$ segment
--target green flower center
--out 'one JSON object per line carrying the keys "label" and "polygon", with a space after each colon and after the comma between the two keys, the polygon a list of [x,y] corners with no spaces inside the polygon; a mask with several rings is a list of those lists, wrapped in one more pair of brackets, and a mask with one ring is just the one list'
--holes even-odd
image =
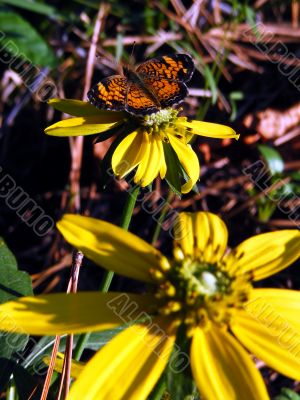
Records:
{"label": "green flower center", "polygon": [[167,108],[159,111],[158,112],[147,115],[143,118],[143,125],[150,127],[160,127],[163,125],[167,125],[171,123],[177,118],[178,112],[177,110],[171,108]]}
{"label": "green flower center", "polygon": [[201,262],[190,257],[184,257],[182,260],[176,259],[169,269],[165,268],[163,274],[159,271],[152,271],[152,275],[158,280],[158,289],[155,296],[163,302],[158,312],[165,315],[173,314],[187,325],[189,333],[196,326],[200,326],[204,327],[213,322],[219,325],[228,325],[229,322],[236,309],[242,308],[249,296],[249,292],[252,287],[246,276],[230,276],[229,274],[221,264],[212,264]]}
{"label": "green flower center", "polygon": [[166,143],[170,142],[169,136],[171,135],[186,144],[188,143],[193,135],[191,130],[182,125],[182,122],[186,121],[186,117],[178,117],[178,112],[181,110],[176,110],[171,108],[167,108],[159,111],[155,113],[150,114],[138,119],[141,125],[138,130],[145,131],[150,135],[154,135],[158,139]]}

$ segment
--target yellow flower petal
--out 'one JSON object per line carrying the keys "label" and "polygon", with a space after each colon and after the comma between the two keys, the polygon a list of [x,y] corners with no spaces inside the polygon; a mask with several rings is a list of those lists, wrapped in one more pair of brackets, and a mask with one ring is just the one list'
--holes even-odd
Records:
{"label": "yellow flower petal", "polygon": [[78,117],[92,116],[97,116],[102,118],[109,117],[109,119],[113,113],[114,118],[119,118],[115,120],[123,120],[127,113],[121,112],[116,112],[100,110],[95,107],[88,102],[78,100],[70,99],[65,99],[53,98],[48,101],[49,105],[60,111],[70,115]]}
{"label": "yellow flower petal", "polygon": [[234,130],[228,126],[223,125],[219,124],[206,122],[194,120],[191,122],[184,121],[184,119],[180,120],[179,117],[177,124],[185,126],[187,128],[191,129],[193,134],[207,137],[223,139],[226,138],[233,138],[238,139],[240,135],[236,134]]}
{"label": "yellow flower petal", "polygon": [[145,147],[144,153],[134,178],[134,182],[140,186],[144,187],[150,184],[158,175],[160,171],[161,161],[161,157],[164,157],[164,153],[162,152],[158,142],[162,141],[153,134],[148,134],[145,132],[143,132],[144,137],[148,137],[147,149]]}
{"label": "yellow flower petal", "polygon": [[138,165],[144,155],[145,147],[148,143],[145,141],[145,137],[143,133],[139,131],[135,131],[130,134],[124,139],[121,142],[117,147],[112,157],[112,168],[115,174],[122,178]]}
{"label": "yellow flower petal", "polygon": [[166,175],[167,171],[167,167],[165,158],[163,144],[161,140],[159,140],[158,142],[157,140],[158,152],[158,157],[160,161],[159,172],[161,179],[164,179]]}
{"label": "yellow flower petal", "polygon": [[136,236],[110,223],[96,219],[77,215],[66,214],[61,221],[56,224],[58,228],[68,242],[76,248],[82,251],[84,255],[99,265],[106,269],[111,270],[119,274],[147,282],[153,281],[149,273],[149,268],[159,268],[161,253],[152,246]]}
{"label": "yellow flower petal", "polygon": [[[70,374],[73,379],[79,378],[78,377],[83,370],[85,365],[84,363],[74,360],[72,360],[71,367],[71,374]],[[54,370],[60,373],[62,372],[63,368],[64,358],[64,354],[62,353],[58,353],[55,361]],[[49,366],[51,358],[48,356],[44,357],[43,358],[43,362],[48,366]]]}
{"label": "yellow flower petal", "polygon": [[[256,313],[252,306],[246,306],[246,310],[238,310],[231,325],[231,329],[236,336],[246,348],[272,368],[293,379],[300,380],[300,344],[299,321],[295,325],[286,317],[280,308],[278,313],[274,304],[268,307],[267,299],[260,298],[262,300],[256,300],[256,311],[261,307],[263,311]],[[296,322],[299,318],[299,311],[293,315]],[[287,303],[286,310],[290,309]],[[282,300],[284,301],[284,295]]]}
{"label": "yellow flower petal", "polygon": [[117,126],[119,122],[119,118],[113,114],[108,116],[102,117],[101,115],[93,116],[81,117],[65,119],[58,122],[50,126],[45,129],[45,133],[51,136],[58,136],[62,137],[69,136],[83,136],[95,134],[104,132],[112,128]]}
{"label": "yellow flower petal", "polygon": [[181,191],[183,193],[188,193],[193,187],[199,178],[200,174],[200,167],[198,159],[196,154],[189,145],[184,143],[180,140],[176,138],[173,134],[169,134],[168,136],[170,143],[172,147],[176,153],[181,164],[187,175],[190,179],[182,186]]}
{"label": "yellow flower petal", "polygon": [[228,333],[213,326],[210,330],[205,331],[197,327],[193,336],[191,350],[191,366],[194,378],[200,392],[206,400],[231,400],[236,399],[259,400],[269,399],[263,380],[250,357],[238,342]]}
{"label": "yellow flower petal", "polygon": [[246,305],[246,310],[253,315],[258,315],[263,317],[264,313],[269,314],[275,310],[276,310],[276,314],[279,314],[294,325],[295,325],[300,335],[300,321],[299,314],[300,296],[300,292],[295,290],[280,289],[266,288],[259,288],[251,291],[249,301]]}
{"label": "yellow flower petal", "polygon": [[155,300],[153,296],[143,296],[120,293],[81,292],[74,294],[56,294],[42,295],[34,297],[23,297],[18,300],[5,303],[0,306],[0,330],[21,333],[36,335],[58,335],[72,333],[77,333],[95,331],[109,329],[133,320],[132,319],[141,314],[143,310],[149,309],[148,305]]}
{"label": "yellow flower petal", "polygon": [[248,239],[235,248],[225,259],[228,268],[232,273],[239,274],[250,273],[253,280],[259,280],[275,274],[293,263],[300,255],[300,232],[297,230],[284,230],[280,231],[272,232],[257,235]]}
{"label": "yellow flower petal", "polygon": [[70,394],[67,400],[145,400],[162,373],[169,359],[175,340],[175,330],[168,327],[168,322],[158,318],[147,326],[143,325],[134,325],[116,336],[107,344],[92,358],[71,388]]}
{"label": "yellow flower petal", "polygon": [[227,246],[228,232],[225,224],[217,215],[207,212],[198,212],[196,213],[180,213],[175,225],[175,243],[181,247],[185,255],[192,256],[205,262],[210,263],[215,263],[220,261],[223,256]]}

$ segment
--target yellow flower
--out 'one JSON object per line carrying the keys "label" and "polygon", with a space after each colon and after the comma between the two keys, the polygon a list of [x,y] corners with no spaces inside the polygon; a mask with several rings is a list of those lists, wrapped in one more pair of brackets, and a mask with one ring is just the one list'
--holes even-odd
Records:
{"label": "yellow flower", "polygon": [[[199,178],[200,174],[200,168],[198,158],[188,143],[194,134],[215,138],[233,138],[238,139],[239,135],[231,128],[223,125],[198,121],[188,121],[186,117],[177,117],[178,112],[173,109],[165,109],[142,118],[137,118],[126,112],[100,111],[89,103],[76,100],[67,100],[53,99],[49,102],[53,107],[77,117],[60,121],[48,127],[45,131],[48,135],[59,136],[72,136],[100,134],[99,140],[104,140],[115,133],[118,133],[111,162],[114,174],[118,177],[123,178],[136,168],[134,182],[142,187],[148,186],[159,174],[162,179],[166,178],[170,185],[182,193],[186,193],[191,190]],[[181,180],[187,181],[181,186]]]}
{"label": "yellow flower", "polygon": [[203,398],[211,400],[254,399],[264,400],[269,398],[262,378],[247,350],[281,373],[293,379],[300,380],[300,328],[299,315],[300,293],[292,290],[264,288],[254,288],[252,282],[266,278],[285,268],[300,256],[300,232],[296,230],[285,230],[257,235],[245,241],[230,251],[226,251],[228,234],[225,224],[218,216],[205,212],[180,214],[175,228],[174,257],[169,260],[156,249],[138,237],[106,222],[76,215],[65,215],[57,225],[66,240],[99,265],[120,274],[146,282],[152,289],[148,295],[137,295],[122,293],[98,293],[56,294],[22,298],[0,306],[0,330],[43,335],[95,331],[125,324],[131,325],[118,334],[89,361],[71,388],[70,400],[117,399],[139,400],[146,399],[164,370],[174,348],[179,327],[183,327],[190,342],[190,354],[185,354],[186,368],[190,366],[194,379]]}

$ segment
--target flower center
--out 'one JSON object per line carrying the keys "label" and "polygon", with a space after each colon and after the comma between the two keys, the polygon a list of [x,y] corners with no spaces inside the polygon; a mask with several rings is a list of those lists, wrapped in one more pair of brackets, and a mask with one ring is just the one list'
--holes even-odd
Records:
{"label": "flower center", "polygon": [[252,287],[246,276],[230,276],[229,274],[221,264],[209,264],[190,257],[183,257],[183,254],[180,258],[176,257],[169,269],[165,269],[163,274],[152,271],[153,275],[159,282],[158,289],[156,293],[156,297],[162,300],[162,305],[159,310],[160,314],[168,315],[173,314],[186,324],[188,329],[188,334],[192,334],[193,328],[197,326],[207,327],[211,322],[221,325],[228,325],[229,321],[236,310],[243,307],[243,304],[247,301],[249,293]]}
{"label": "flower center", "polygon": [[154,113],[145,116],[141,119],[139,117],[140,124],[142,125],[139,129],[142,131],[146,131],[150,135],[154,135],[158,139],[166,143],[170,142],[169,136],[171,135],[176,138],[183,142],[184,144],[188,143],[193,135],[191,130],[182,125],[182,122],[186,121],[186,117],[178,117],[178,113],[181,109],[177,110],[170,108],[166,108]]}
{"label": "flower center", "polygon": [[169,124],[176,119],[178,112],[177,110],[171,108],[167,108],[159,111],[158,112],[147,115],[143,118],[143,125],[150,127],[161,127],[161,125],[167,125]]}

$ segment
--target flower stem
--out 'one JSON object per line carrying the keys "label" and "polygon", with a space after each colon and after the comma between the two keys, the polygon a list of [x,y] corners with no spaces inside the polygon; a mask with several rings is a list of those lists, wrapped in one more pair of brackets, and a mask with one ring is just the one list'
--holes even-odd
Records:
{"label": "flower stem", "polygon": [[151,243],[153,245],[157,240],[159,236],[162,226],[162,224],[164,220],[169,209],[172,208],[170,204],[174,195],[175,194],[171,191],[170,190],[166,201],[162,209],[154,231]]}
{"label": "flower stem", "polygon": [[161,400],[167,388],[167,386],[165,381],[165,377],[166,376],[162,375],[152,392],[150,398],[152,400]]}
{"label": "flower stem", "polygon": [[[139,186],[135,186],[128,191],[128,195],[123,211],[120,225],[123,229],[128,230],[131,220],[136,202],[139,191]],[[74,352],[74,359],[79,361],[90,335],[88,332],[79,336]],[[104,292],[108,292],[110,286],[115,272],[110,271],[106,271],[103,277],[101,284],[100,283],[99,291]]]}

